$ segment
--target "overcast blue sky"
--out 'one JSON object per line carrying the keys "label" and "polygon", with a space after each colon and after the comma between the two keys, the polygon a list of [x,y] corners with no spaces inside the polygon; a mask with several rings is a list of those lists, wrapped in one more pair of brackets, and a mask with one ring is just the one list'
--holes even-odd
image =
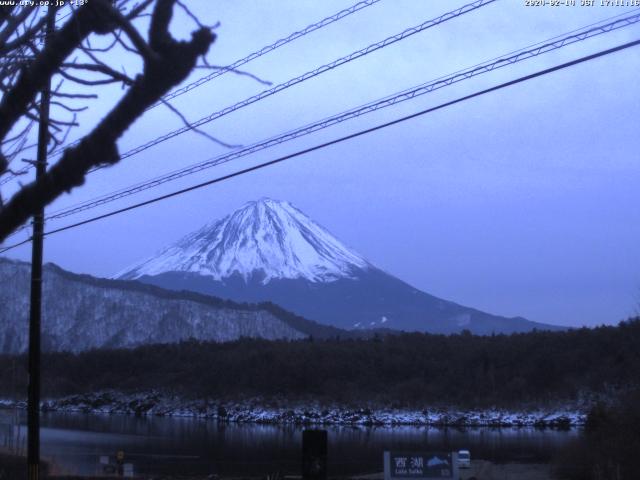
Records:
{"label": "overcast blue sky", "polygon": [[[288,200],[379,267],[431,294],[496,314],[525,317],[535,321],[577,326],[615,323],[638,312],[640,297],[640,138],[639,47],[497,92],[243,177],[48,238],[45,243],[45,259],[73,271],[107,277],[204,224],[262,196]],[[631,10],[626,7],[582,6],[528,7],[523,0],[501,0],[352,62],[205,126],[206,131],[228,142],[245,145],[524,47]],[[276,84],[464,4],[457,1],[384,0],[242,67]],[[640,26],[634,25],[443,89],[405,103],[167,185],[77,217],[50,223],[51,228],[198,182],[442,103],[503,81],[639,38]],[[205,24],[221,23],[208,60],[222,66],[356,2],[352,1],[281,0],[277,2],[196,0],[188,2]],[[48,207],[50,212],[226,152],[223,148],[193,133],[182,135],[90,176],[85,186]],[[177,99],[174,104],[193,121],[267,88],[248,77],[227,74]],[[121,140],[121,152],[180,126],[180,120],[162,106],[147,113]],[[84,116],[76,137],[104,114],[122,93],[119,88],[106,88]],[[186,36],[194,27],[185,15],[177,15],[173,27],[176,35]],[[120,54],[118,61],[131,73],[136,71],[136,60]],[[13,258],[29,259],[28,246],[10,252]],[[207,73],[199,70],[189,80]]]}

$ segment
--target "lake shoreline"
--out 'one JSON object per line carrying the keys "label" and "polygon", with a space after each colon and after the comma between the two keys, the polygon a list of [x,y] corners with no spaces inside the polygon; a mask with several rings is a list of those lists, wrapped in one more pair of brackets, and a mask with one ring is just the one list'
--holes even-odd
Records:
{"label": "lake shoreline", "polygon": [[[544,408],[503,409],[499,408],[473,409],[435,407],[419,409],[411,409],[384,407],[364,407],[356,408],[338,405],[323,405],[312,402],[291,404],[268,402],[257,399],[236,402],[220,401],[187,400],[155,392],[132,394],[124,394],[113,390],[91,394],[73,395],[56,399],[45,399],[41,405],[41,411],[145,416],[172,417],[192,417],[232,423],[318,425],[373,426],[401,426],[468,427],[529,427],[562,429],[583,426],[586,420],[587,408],[566,403]],[[26,401],[0,400],[0,409],[26,409]]]}

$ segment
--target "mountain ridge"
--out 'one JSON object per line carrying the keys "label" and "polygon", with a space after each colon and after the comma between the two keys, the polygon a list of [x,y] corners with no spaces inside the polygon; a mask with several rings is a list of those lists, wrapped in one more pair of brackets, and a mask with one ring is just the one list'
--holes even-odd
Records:
{"label": "mountain ridge", "polygon": [[262,198],[245,204],[237,210],[221,219],[207,224],[143,261],[116,274],[115,278],[134,279],[144,275],[152,276],[167,271],[181,271],[201,274],[220,280],[238,273],[246,280],[258,276],[266,284],[272,279],[303,278],[313,282],[325,282],[351,276],[354,271],[369,268],[369,263],[361,256],[345,246],[324,228],[317,224],[288,202],[276,201],[269,198]]}
{"label": "mountain ridge", "polygon": [[[244,336],[272,339],[284,338],[303,339],[311,336],[322,338],[349,334],[338,329],[308,321],[273,304],[243,304],[200,294],[196,292],[168,290],[141,282],[98,278],[88,275],[69,272],[54,264],[48,263],[44,265],[43,286],[43,350],[80,351],[93,348],[112,347],[130,347],[151,343],[171,343],[188,339],[222,341],[234,340]],[[0,279],[5,287],[0,292],[0,352],[9,353],[25,352],[27,341],[30,263],[0,257]]]}
{"label": "mountain ridge", "polygon": [[[479,334],[524,332],[535,329],[556,330],[562,328],[517,317],[509,318],[491,314],[428,294],[378,268],[358,253],[341,244],[339,240],[288,202],[265,198],[246,204],[222,219],[208,224],[166,248],[158,254],[124,271],[121,278],[133,278],[168,289],[190,290],[223,298],[249,302],[270,301],[307,319],[346,330],[379,328],[449,334],[467,330]],[[309,248],[318,248],[310,253]]]}

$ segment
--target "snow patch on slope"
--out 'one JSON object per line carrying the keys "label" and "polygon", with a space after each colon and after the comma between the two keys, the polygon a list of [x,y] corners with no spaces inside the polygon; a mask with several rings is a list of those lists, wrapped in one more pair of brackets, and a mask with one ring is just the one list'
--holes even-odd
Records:
{"label": "snow patch on slope", "polygon": [[116,278],[135,279],[145,275],[152,276],[168,272],[186,272],[209,276],[218,281],[238,274],[246,280],[255,276],[261,277],[264,285],[272,279],[306,279],[313,282],[328,282],[343,278],[352,278],[358,270],[369,268],[369,264],[363,257],[349,249],[326,230],[289,203],[266,198],[247,203],[237,211],[218,221],[209,224],[165,249],[158,254],[116,275]]}

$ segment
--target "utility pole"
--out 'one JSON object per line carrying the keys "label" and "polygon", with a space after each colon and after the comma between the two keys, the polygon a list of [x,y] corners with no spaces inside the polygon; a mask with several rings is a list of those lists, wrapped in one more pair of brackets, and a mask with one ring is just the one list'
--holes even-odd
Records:
{"label": "utility pole", "polygon": [[[40,400],[41,340],[42,275],[43,253],[44,208],[40,208],[34,215],[33,220],[31,284],[30,301],[29,345],[28,372],[28,415],[27,476],[28,480],[39,480],[40,476],[39,468],[40,460],[40,414],[39,410]],[[40,181],[46,172],[49,123],[49,115],[51,91],[51,79],[48,78],[42,90],[40,100],[39,123],[36,169],[36,181]],[[47,13],[47,21],[45,37],[45,50],[49,45],[51,36],[55,27],[55,7],[49,5]]]}

